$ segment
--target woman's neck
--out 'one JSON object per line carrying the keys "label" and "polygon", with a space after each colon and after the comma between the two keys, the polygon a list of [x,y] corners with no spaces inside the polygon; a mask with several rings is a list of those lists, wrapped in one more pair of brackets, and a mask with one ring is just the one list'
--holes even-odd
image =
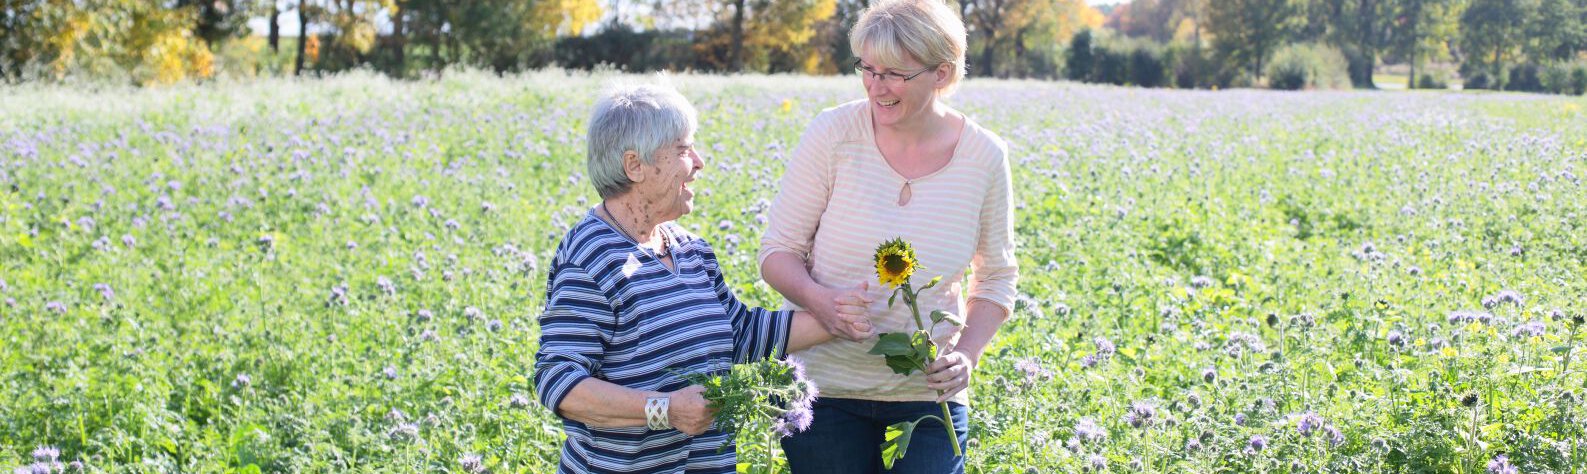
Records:
{"label": "woman's neck", "polygon": [[879,131],[887,134],[891,138],[909,143],[918,143],[924,139],[938,134],[950,126],[949,109],[938,101],[933,100],[930,108],[919,115],[892,125],[881,125],[877,127]]}
{"label": "woman's neck", "polygon": [[658,234],[658,227],[664,220],[654,220],[645,210],[645,205],[625,196],[620,196],[602,201],[602,205],[608,217],[614,220],[620,230],[640,244],[651,244]]}

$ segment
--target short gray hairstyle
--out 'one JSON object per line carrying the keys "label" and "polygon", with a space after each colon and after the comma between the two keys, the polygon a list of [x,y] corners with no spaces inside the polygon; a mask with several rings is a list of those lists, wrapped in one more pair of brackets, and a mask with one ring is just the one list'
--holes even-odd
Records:
{"label": "short gray hairstyle", "polygon": [[632,183],[624,171],[624,154],[629,151],[636,152],[645,164],[654,164],[654,154],[658,149],[690,136],[697,128],[697,112],[690,102],[663,79],[660,84],[620,85],[611,86],[596,104],[588,126],[587,170],[591,181],[602,198],[608,199],[624,194]]}

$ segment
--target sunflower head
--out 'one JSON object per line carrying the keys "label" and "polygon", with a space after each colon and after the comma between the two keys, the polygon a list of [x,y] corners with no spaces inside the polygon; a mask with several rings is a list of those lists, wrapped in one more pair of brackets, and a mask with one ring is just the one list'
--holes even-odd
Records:
{"label": "sunflower head", "polygon": [[880,245],[877,249],[875,254],[877,275],[881,284],[895,288],[908,282],[908,278],[917,270],[921,268],[913,248],[909,243],[899,238],[895,238]]}

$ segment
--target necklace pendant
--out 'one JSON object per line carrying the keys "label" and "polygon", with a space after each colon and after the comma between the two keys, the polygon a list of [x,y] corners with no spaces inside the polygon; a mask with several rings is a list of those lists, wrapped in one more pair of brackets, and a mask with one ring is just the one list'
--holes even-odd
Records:
{"label": "necklace pendant", "polygon": [[906,181],[900,190],[898,197],[897,205],[901,207],[907,205],[910,201],[912,196],[911,181]]}

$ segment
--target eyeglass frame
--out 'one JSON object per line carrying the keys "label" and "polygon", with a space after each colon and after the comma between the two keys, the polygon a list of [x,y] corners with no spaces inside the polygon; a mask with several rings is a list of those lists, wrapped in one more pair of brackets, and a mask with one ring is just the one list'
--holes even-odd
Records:
{"label": "eyeglass frame", "polygon": [[927,72],[937,69],[936,67],[928,67],[907,76],[899,73],[890,71],[883,73],[879,73],[864,64],[862,59],[856,58],[853,64],[855,71],[860,74],[862,79],[869,78],[872,80],[876,80],[880,79],[885,81],[897,79],[897,83],[901,83],[906,82]]}

